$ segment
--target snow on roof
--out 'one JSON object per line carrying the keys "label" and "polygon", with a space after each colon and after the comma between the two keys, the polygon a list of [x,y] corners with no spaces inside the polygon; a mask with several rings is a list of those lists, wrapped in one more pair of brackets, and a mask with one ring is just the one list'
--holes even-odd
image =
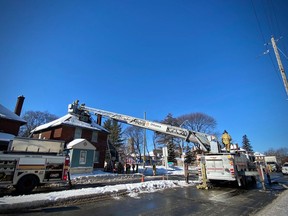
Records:
{"label": "snow on roof", "polygon": [[104,131],[109,133],[110,132],[103,127],[99,125],[94,121],[91,122],[93,123],[87,123],[79,120],[77,116],[70,114],[68,114],[64,116],[51,122],[41,125],[32,130],[31,133],[39,131],[53,127],[60,125],[68,125],[91,129],[93,130]]}
{"label": "snow on roof", "polygon": [[68,142],[67,149],[81,149],[96,150],[96,147],[90,143],[90,142],[85,139],[79,138],[80,139],[75,139],[69,143]]}
{"label": "snow on roof", "polygon": [[26,124],[26,121],[21,118],[13,112],[8,109],[2,105],[0,103],[0,118],[7,119],[15,121],[22,122],[24,124]]}
{"label": "snow on roof", "polygon": [[257,156],[265,156],[265,155],[259,152],[255,152],[254,155]]}

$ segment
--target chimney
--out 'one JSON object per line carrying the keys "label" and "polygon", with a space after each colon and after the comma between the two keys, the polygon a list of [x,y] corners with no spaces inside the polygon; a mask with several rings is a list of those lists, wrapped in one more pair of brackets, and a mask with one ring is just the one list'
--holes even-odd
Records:
{"label": "chimney", "polygon": [[22,109],[22,108],[24,101],[25,97],[22,95],[23,96],[18,96],[17,102],[15,108],[14,113],[19,116],[20,116]]}
{"label": "chimney", "polygon": [[97,124],[101,126],[102,120],[102,115],[98,114],[97,117]]}

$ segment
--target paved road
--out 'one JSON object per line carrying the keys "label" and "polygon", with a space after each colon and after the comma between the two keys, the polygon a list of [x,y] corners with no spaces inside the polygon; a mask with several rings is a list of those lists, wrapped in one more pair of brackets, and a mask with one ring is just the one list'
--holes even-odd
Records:
{"label": "paved road", "polygon": [[57,216],[61,215],[65,216],[90,215],[113,215],[117,216],[152,215],[167,215],[221,215],[226,216],[243,215],[253,215],[260,211],[264,206],[269,204],[283,192],[283,189],[269,189],[265,191],[258,188],[251,188],[248,190],[227,186],[217,187],[207,190],[199,190],[194,187],[188,187],[165,190],[153,193],[139,194],[135,194],[128,196],[118,196],[111,198],[99,200],[84,200],[84,202],[80,202],[66,203],[65,205],[50,207],[39,209],[27,210],[20,213],[32,216],[39,216],[44,214],[47,216]]}
{"label": "paved road", "polygon": [[[267,185],[267,191],[260,190],[262,185],[258,184],[258,188],[251,188],[247,190],[230,187],[230,186],[218,187],[208,190],[198,190],[194,187],[171,189],[159,192],[148,194],[141,194],[136,197],[121,196],[110,199],[100,200],[88,202],[92,200],[84,200],[84,203],[75,201],[63,204],[57,207],[50,207],[41,209],[27,210],[21,213],[27,213],[32,216],[42,215],[44,212],[46,216],[55,215],[66,215],[73,216],[87,214],[94,215],[95,212],[100,215],[146,215],[150,214],[155,215],[201,215],[205,214],[210,215],[255,215],[259,216],[266,215],[288,215],[287,211],[283,211],[287,203],[287,191],[283,192],[283,188],[287,186],[287,178],[277,174],[272,177],[273,183],[271,186]],[[266,204],[267,207],[261,210]]]}

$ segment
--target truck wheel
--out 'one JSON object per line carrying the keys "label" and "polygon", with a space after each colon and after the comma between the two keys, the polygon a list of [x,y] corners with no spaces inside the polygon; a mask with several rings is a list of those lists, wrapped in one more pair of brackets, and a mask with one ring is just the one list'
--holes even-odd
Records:
{"label": "truck wheel", "polygon": [[37,177],[33,175],[25,175],[27,176],[23,176],[18,182],[16,186],[16,189],[18,193],[22,194],[26,194],[31,192],[38,184],[38,182],[39,182]]}

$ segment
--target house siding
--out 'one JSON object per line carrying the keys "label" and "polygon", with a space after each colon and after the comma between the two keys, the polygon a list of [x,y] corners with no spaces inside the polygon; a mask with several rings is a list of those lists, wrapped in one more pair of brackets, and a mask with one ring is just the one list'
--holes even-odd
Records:
{"label": "house siding", "polygon": [[[94,151],[95,150],[87,150],[77,149],[73,149],[71,150],[70,150],[72,154],[72,157],[70,166],[73,167],[93,167]],[[86,163],[85,164],[81,164],[79,163],[80,153],[82,151],[87,151]]]}
{"label": "house siding", "polygon": [[13,121],[6,119],[4,119],[0,118],[0,132],[12,134],[16,136],[18,135],[20,127],[23,123],[21,125],[21,122]]}

